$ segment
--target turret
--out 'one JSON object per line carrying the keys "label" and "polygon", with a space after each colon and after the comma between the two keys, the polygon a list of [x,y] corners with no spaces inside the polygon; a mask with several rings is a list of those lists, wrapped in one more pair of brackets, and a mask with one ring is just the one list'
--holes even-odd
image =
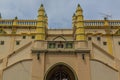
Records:
{"label": "turret", "polygon": [[75,37],[76,41],[81,41],[85,40],[85,33],[84,24],[84,20],[83,11],[79,4],[78,4],[75,15],[72,17],[76,19],[72,19],[75,20],[75,23],[72,24],[76,25],[73,27],[75,27],[74,31],[75,29]]}
{"label": "turret", "polygon": [[72,22],[73,30],[75,28],[76,20],[76,14],[74,13],[72,17]]}
{"label": "turret", "polygon": [[37,32],[36,39],[37,40],[45,40],[46,36],[46,30],[47,26],[46,28],[46,22],[47,22],[45,10],[43,5],[42,3],[38,11],[37,23],[36,34]]}
{"label": "turret", "polygon": [[48,17],[46,13],[45,16],[45,27],[48,28]]}

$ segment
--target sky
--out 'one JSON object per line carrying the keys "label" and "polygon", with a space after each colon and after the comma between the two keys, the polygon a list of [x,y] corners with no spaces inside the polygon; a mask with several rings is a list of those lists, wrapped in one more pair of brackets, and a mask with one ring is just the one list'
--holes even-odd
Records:
{"label": "sky", "polygon": [[39,8],[42,2],[44,5],[45,9],[48,16],[48,22],[49,28],[72,28],[72,16],[74,13],[76,9],[78,4],[80,4],[84,12],[83,11],[84,19],[86,20],[93,19],[98,20],[105,19],[103,18],[107,15],[113,16],[108,18],[111,19],[120,19],[120,0],[0,0],[0,12],[2,16],[3,19],[14,19],[15,15],[16,17],[17,15],[18,19],[37,19],[37,13]]}

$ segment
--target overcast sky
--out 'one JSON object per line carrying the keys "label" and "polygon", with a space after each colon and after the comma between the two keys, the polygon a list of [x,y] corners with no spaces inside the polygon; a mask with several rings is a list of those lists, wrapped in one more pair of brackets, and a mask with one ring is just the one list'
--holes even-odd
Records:
{"label": "overcast sky", "polygon": [[40,6],[41,2],[43,3],[47,13],[49,21],[49,28],[71,28],[72,26],[72,16],[76,9],[78,3],[80,4],[83,9],[84,13],[84,19],[103,19],[103,17],[106,16],[102,14],[112,15],[112,18],[109,19],[120,19],[120,0],[0,0],[0,12],[1,14],[3,19],[12,19],[16,16],[18,16],[18,19],[36,19],[37,17],[37,13],[38,9]]}

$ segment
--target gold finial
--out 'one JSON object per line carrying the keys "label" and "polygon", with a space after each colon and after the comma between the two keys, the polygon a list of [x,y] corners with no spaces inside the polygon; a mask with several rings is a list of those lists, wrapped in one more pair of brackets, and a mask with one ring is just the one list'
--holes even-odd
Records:
{"label": "gold finial", "polygon": [[77,10],[82,10],[81,5],[80,7],[80,3],[79,5],[78,3]]}
{"label": "gold finial", "polygon": [[17,16],[13,19],[17,20],[19,18]]}
{"label": "gold finial", "polygon": [[37,11],[44,10],[44,6],[45,5],[41,4],[39,10]]}
{"label": "gold finial", "polygon": [[43,3],[42,5],[41,3],[41,7],[44,7]]}

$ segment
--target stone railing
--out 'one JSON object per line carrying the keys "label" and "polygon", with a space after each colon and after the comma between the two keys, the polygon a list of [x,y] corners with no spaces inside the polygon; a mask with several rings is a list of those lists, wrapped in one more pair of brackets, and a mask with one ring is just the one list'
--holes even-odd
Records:
{"label": "stone railing", "polygon": [[[84,22],[84,26],[104,26],[104,24],[105,20],[85,20]],[[109,27],[110,26],[120,26],[120,20],[108,20]]]}
{"label": "stone railing", "polygon": [[120,26],[120,20],[110,20],[109,23],[110,26]]}
{"label": "stone railing", "polygon": [[[36,26],[37,22],[37,20],[16,20],[16,23],[18,27],[19,26]],[[0,20],[0,26],[12,26],[14,21],[15,21],[15,20]]]}
{"label": "stone railing", "polygon": [[102,20],[85,20],[84,22],[84,26],[104,26],[104,21]]}
{"label": "stone railing", "polygon": [[17,23],[17,25],[24,26],[36,26],[37,22],[36,20],[18,20]]}
{"label": "stone railing", "polygon": [[6,25],[10,26],[13,25],[13,20],[0,20],[0,25],[5,25],[8,26]]}

